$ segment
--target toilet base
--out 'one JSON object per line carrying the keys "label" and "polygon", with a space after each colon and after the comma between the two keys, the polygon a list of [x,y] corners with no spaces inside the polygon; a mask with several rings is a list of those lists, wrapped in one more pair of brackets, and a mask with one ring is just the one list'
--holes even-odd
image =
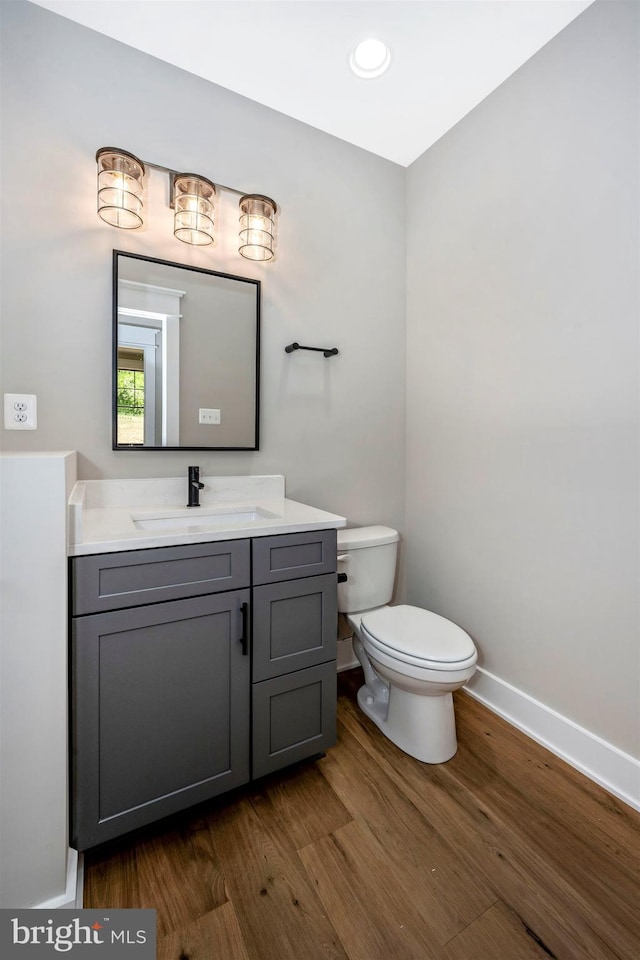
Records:
{"label": "toilet base", "polygon": [[416,694],[388,685],[388,700],[378,697],[366,683],[358,691],[357,698],[360,708],[379,728],[384,735],[407,754],[425,763],[436,764],[445,762],[453,757],[457,750],[454,708],[452,694],[448,692],[433,696]]}

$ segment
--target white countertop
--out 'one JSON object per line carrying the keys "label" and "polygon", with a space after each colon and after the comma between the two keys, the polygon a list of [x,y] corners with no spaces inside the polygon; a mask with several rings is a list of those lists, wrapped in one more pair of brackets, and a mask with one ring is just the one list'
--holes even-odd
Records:
{"label": "white countertop", "polygon": [[[199,508],[186,508],[187,482],[186,477],[165,479],[78,481],[69,498],[69,556],[75,556],[290,533],[346,527],[346,518],[288,499],[284,495],[284,477],[200,477],[205,486],[201,492]],[[160,522],[161,529],[140,529],[138,525],[149,521]],[[224,518],[226,512],[240,514],[245,516]],[[252,512],[259,514],[255,519],[249,519]]]}

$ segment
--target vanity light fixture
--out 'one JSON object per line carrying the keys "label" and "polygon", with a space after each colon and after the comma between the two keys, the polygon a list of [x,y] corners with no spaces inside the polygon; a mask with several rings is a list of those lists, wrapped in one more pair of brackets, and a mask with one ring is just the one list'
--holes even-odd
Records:
{"label": "vanity light fixture", "polygon": [[174,210],[174,234],[177,239],[193,245],[211,245],[214,240],[214,201],[219,191],[240,194],[240,236],[239,252],[244,258],[255,261],[268,261],[273,259],[274,223],[277,207],[273,199],[259,194],[248,194],[234,188],[214,183],[202,175],[190,173],[177,173],[172,169],[139,159],[128,151],[111,147],[102,147],[95,153],[98,169],[98,214],[107,224],[124,229],[134,229],[143,226],[142,207],[143,185],[147,167],[169,175],[170,181],[170,205]]}
{"label": "vanity light fixture", "polygon": [[273,233],[274,219],[277,208],[275,202],[266,196],[255,194],[251,194],[242,196],[239,202],[240,214],[240,240],[239,253],[248,260],[263,261],[271,260],[273,256]]}
{"label": "vanity light fixture", "polygon": [[184,242],[196,245],[207,245],[213,243],[213,198],[216,192],[215,185],[206,178],[193,174],[175,174],[173,183],[174,189],[174,236]]}
{"label": "vanity light fixture", "polygon": [[352,49],[349,62],[352,71],[359,77],[366,79],[373,79],[383,74],[390,66],[391,56],[388,47],[381,41],[375,38],[368,38],[356,44]]}
{"label": "vanity light fixture", "polygon": [[104,147],[97,151],[96,158],[98,169],[98,214],[103,220],[111,225],[124,229],[134,229],[143,225],[142,210],[143,206],[142,199],[143,180],[145,169],[144,163],[132,154],[116,148]]}

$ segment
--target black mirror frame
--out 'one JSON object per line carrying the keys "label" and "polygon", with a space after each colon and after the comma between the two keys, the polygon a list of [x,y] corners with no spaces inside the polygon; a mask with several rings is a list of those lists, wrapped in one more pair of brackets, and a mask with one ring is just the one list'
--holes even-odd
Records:
{"label": "black mirror frame", "polygon": [[[261,281],[143,255],[114,249],[112,264],[112,443],[113,451],[135,451],[139,452],[154,451],[184,451],[189,450],[212,451],[259,451],[260,399],[260,334],[261,312]],[[118,258],[121,256],[167,266],[179,268],[254,285],[256,289],[256,344],[255,367],[255,445],[250,447],[246,446],[148,446],[136,444],[117,444],[117,382],[118,360]]]}

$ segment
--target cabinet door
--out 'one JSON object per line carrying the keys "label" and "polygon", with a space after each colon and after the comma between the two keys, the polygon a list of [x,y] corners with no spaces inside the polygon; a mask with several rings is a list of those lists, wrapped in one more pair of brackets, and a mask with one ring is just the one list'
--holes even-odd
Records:
{"label": "cabinet door", "polygon": [[259,777],[322,752],[336,743],[336,707],[337,685],[336,665],[333,661],[253,685],[253,777]]}
{"label": "cabinet door", "polygon": [[336,658],[337,616],[337,587],[336,574],[332,574],[255,587],[253,597],[253,682],[261,681]]}
{"label": "cabinet door", "polygon": [[250,595],[248,589],[229,593],[172,602],[74,619],[72,631],[73,842],[81,850],[182,809],[248,781],[250,775],[249,764],[250,658],[242,636]]}

